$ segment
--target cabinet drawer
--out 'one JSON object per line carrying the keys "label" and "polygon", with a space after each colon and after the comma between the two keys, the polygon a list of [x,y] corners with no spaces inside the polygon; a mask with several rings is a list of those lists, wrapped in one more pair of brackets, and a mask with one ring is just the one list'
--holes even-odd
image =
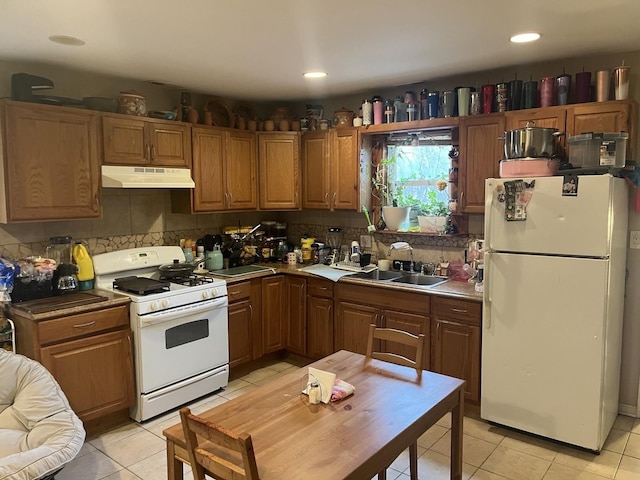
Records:
{"label": "cabinet drawer", "polygon": [[40,345],[44,345],[65,340],[91,335],[99,332],[111,330],[120,327],[129,326],[129,306],[120,306],[101,310],[97,310],[80,314],[49,320],[38,322],[38,332],[40,341]]}
{"label": "cabinet drawer", "polygon": [[229,303],[243,299],[251,297],[251,283],[247,281],[248,282],[243,282],[227,285],[228,299]]}
{"label": "cabinet drawer", "polygon": [[312,278],[308,278],[307,281],[307,292],[308,296],[331,298],[333,297],[333,282],[328,280],[324,280]]}
{"label": "cabinet drawer", "polygon": [[442,297],[433,297],[433,305],[434,313],[437,317],[460,321],[479,326],[481,321],[482,304],[478,302]]}

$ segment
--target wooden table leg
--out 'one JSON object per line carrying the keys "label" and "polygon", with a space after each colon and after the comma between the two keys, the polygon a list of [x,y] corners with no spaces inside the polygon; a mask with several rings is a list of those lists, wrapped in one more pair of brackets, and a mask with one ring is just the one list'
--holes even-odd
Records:
{"label": "wooden table leg", "polygon": [[459,398],[459,404],[451,410],[451,464],[450,466],[451,470],[451,480],[461,480],[462,478],[463,441],[463,431],[464,391],[462,386],[458,392]]}
{"label": "wooden table leg", "polygon": [[175,446],[172,440],[167,439],[167,480],[183,480],[183,465],[182,461],[177,458],[175,454]]}

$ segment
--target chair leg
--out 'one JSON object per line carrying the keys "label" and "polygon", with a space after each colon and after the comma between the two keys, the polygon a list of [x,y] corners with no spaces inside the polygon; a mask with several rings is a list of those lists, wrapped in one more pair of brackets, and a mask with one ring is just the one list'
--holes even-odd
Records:
{"label": "chair leg", "polygon": [[409,464],[410,466],[410,476],[411,480],[418,480],[417,456],[417,442],[412,443],[409,448],[410,460]]}
{"label": "chair leg", "polygon": [[379,472],[378,476],[378,480],[386,480],[386,469],[380,472]]}

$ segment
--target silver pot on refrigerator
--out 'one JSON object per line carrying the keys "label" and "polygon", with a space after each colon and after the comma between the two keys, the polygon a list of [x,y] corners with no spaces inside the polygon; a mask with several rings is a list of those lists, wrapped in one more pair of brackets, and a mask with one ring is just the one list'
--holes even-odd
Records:
{"label": "silver pot on refrigerator", "polygon": [[505,159],[528,158],[550,158],[556,154],[557,142],[558,137],[565,134],[554,128],[535,127],[535,122],[528,122],[526,127],[505,132],[504,137],[500,137],[504,142]]}

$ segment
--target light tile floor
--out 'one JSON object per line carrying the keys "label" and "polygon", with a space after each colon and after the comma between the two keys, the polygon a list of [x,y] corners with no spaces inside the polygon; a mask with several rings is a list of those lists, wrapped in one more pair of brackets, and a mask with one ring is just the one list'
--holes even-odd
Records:
{"label": "light tile floor", "polygon": [[[640,480],[640,419],[619,416],[601,454],[597,455],[521,433],[494,426],[474,418],[466,417],[464,423],[463,478],[474,480]],[[143,424],[132,422],[92,438],[88,438],[78,456],[56,476],[56,480],[129,480],[133,479],[162,480],[166,479],[166,464],[165,443],[162,430],[179,422],[178,409]],[[418,467],[420,479],[438,480],[449,478],[450,417],[445,416],[418,440]],[[226,389],[216,394],[198,400],[189,405],[194,413],[199,413],[240,395],[298,368],[286,362],[279,362],[232,381]],[[387,474],[388,480],[409,480],[407,450],[391,466]],[[184,478],[190,480],[192,476],[190,469],[186,466]]]}

